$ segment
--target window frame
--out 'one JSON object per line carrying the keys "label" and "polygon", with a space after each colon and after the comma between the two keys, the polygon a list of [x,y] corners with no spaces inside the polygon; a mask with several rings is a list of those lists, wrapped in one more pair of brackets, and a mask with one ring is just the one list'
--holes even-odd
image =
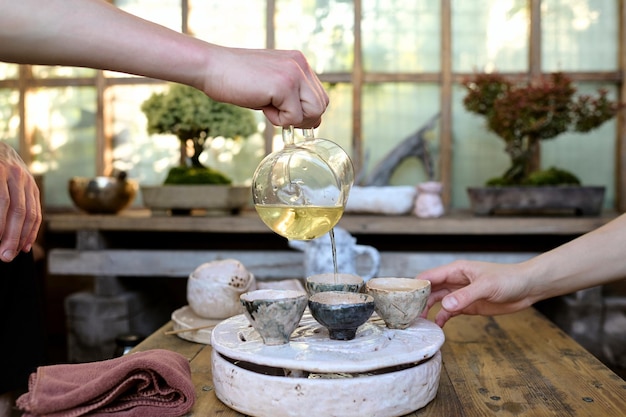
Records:
{"label": "window frame", "polygon": [[[352,156],[357,173],[363,164],[364,149],[361,140],[363,129],[361,117],[362,109],[362,94],[364,85],[370,83],[402,82],[415,83],[437,83],[440,87],[439,164],[440,180],[443,184],[443,197],[445,205],[449,206],[451,198],[453,161],[452,118],[452,88],[470,74],[452,72],[452,0],[441,0],[441,38],[440,73],[377,73],[364,71],[361,53],[362,47],[361,18],[362,12],[362,0],[354,0],[354,59],[352,72],[318,74],[321,81],[331,83],[348,83],[352,85]],[[33,140],[33,130],[29,123],[27,104],[29,91],[43,87],[73,87],[86,86],[95,87],[97,100],[96,125],[96,174],[101,175],[112,170],[112,122],[110,98],[106,91],[112,86],[123,85],[162,84],[162,81],[148,78],[124,76],[108,77],[104,71],[96,71],[95,77],[34,78],[31,65],[20,65],[18,79],[0,80],[0,88],[16,89],[19,95],[18,110],[20,119],[18,151],[27,164],[31,164],[32,158],[28,151]],[[626,89],[623,73],[626,68],[626,9],[623,0],[617,0],[619,4],[618,70],[611,72],[566,72],[576,82],[604,82],[616,85],[620,103],[626,96]],[[530,21],[529,34],[529,66],[527,72],[506,74],[529,80],[542,75],[541,48],[541,0],[527,0]],[[616,138],[615,209],[621,212],[626,211],[626,124],[626,115],[621,111],[617,119]],[[274,16],[276,8],[276,0],[266,0],[266,48],[275,48],[275,37]],[[189,0],[181,0],[181,32],[189,33],[188,21],[189,11]],[[264,133],[266,153],[270,153],[275,132],[274,127],[268,124]]]}

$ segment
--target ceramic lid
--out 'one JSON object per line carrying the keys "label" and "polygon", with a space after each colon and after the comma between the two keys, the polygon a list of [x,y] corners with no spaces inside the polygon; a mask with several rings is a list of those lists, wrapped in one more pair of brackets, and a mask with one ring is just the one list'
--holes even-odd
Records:
{"label": "ceramic lid", "polygon": [[439,326],[424,319],[417,319],[409,328],[402,330],[388,329],[375,313],[368,322],[358,328],[355,339],[347,341],[330,340],[327,329],[314,320],[307,309],[298,327],[292,335],[289,344],[274,346],[265,346],[260,336],[249,324],[245,316],[239,315],[226,319],[213,329],[211,341],[214,350],[229,358],[266,366],[319,373],[361,373],[394,366],[416,363],[430,358],[438,352],[445,339],[443,332]]}

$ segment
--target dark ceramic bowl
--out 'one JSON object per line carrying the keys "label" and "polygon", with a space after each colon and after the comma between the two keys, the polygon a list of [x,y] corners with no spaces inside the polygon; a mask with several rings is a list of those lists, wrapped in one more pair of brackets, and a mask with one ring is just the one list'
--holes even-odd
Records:
{"label": "dark ceramic bowl", "polygon": [[373,313],[375,305],[373,297],[367,294],[350,292],[333,291],[315,293],[309,299],[308,305],[311,313],[315,320],[328,329],[330,338],[334,340],[351,340],[355,338],[358,327],[365,323]]}

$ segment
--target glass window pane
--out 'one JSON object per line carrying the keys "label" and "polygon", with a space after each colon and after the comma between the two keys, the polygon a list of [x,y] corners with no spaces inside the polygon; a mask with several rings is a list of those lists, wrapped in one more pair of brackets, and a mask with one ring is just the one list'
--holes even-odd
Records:
{"label": "glass window pane", "polygon": [[451,206],[455,208],[468,208],[469,204],[466,187],[483,186],[488,179],[501,175],[509,166],[508,156],[505,152],[505,144],[499,137],[487,130],[484,118],[466,111],[462,102],[466,93],[464,88],[457,86],[453,89],[452,102],[452,135],[453,141]]}
{"label": "glass window pane", "polygon": [[619,12],[619,2],[612,0],[579,0],[575,2],[568,0],[543,0],[542,5],[542,63],[546,71],[613,71],[618,68]]}
{"label": "glass window pane", "polygon": [[[580,179],[583,185],[595,186],[600,185],[606,186],[606,190],[604,203],[606,208],[613,208],[615,200],[614,190],[615,186],[615,179],[616,131],[617,127],[616,120],[612,119],[597,129],[587,133],[565,133],[550,140],[541,141],[542,168],[548,168],[553,166],[570,171]],[[595,95],[598,88],[604,88],[611,92],[611,97],[614,101],[618,94],[614,88],[592,83],[577,84],[579,94]]]}
{"label": "glass window pane", "polygon": [[354,39],[353,35],[354,9],[352,0],[305,0],[301,1],[283,0],[276,0],[276,14],[275,18],[276,32],[276,48],[281,49],[297,49],[304,53],[315,72],[319,73],[330,72],[344,72],[351,71],[353,60],[353,49]]}
{"label": "glass window pane", "polygon": [[16,90],[6,89],[0,89],[0,140],[5,141],[15,149],[19,151],[18,147],[19,143],[19,131],[20,119],[18,109],[19,95]]}
{"label": "glass window pane", "polygon": [[[406,138],[415,133],[433,117],[439,113],[439,97],[440,91],[437,85],[427,84],[389,83],[387,84],[372,84],[365,87],[363,97],[363,135],[362,140],[364,144],[366,174],[370,172],[382,161],[384,157]],[[390,180],[390,185],[415,185],[420,182],[428,180],[427,171],[423,163],[415,158],[408,158],[399,165]],[[434,130],[425,136],[431,158],[430,162],[435,170],[434,180],[438,179],[437,169],[438,153],[438,121]]]}
{"label": "glass window pane", "polygon": [[169,28],[176,31],[180,32],[182,28],[182,11],[181,0],[115,0],[114,2],[117,7],[127,12]]}
{"label": "glass window pane", "polygon": [[0,62],[0,80],[13,79],[17,78],[19,73],[19,65]]}
{"label": "glass window pane", "polygon": [[51,207],[72,205],[67,189],[68,181],[72,176],[94,176],[96,156],[95,152],[96,92],[92,87],[67,87],[65,88],[41,88],[29,94],[27,111],[30,124],[34,130],[33,157],[33,171],[45,175],[45,184],[46,206]]}
{"label": "glass window pane", "polygon": [[[488,179],[502,175],[510,165],[510,160],[505,151],[504,141],[494,134],[488,131],[483,117],[467,112],[464,108],[462,102],[466,92],[460,87],[456,87],[453,97],[453,137],[452,208],[468,208],[469,204],[466,188],[470,186],[483,186]],[[549,140],[541,141],[542,168],[556,167],[570,171],[579,177],[584,185],[604,185],[608,188],[605,197],[605,207],[612,207],[614,203],[614,165],[616,125],[613,119],[598,129],[586,134],[566,133]],[[599,85],[588,85],[579,88],[581,94],[593,94]]]}
{"label": "glass window pane", "polygon": [[218,0],[189,0],[189,30],[192,35],[209,42],[227,46],[247,48],[266,48],[266,2],[262,0],[232,0],[228,1]]}
{"label": "glass window pane", "polygon": [[95,77],[96,73],[96,70],[88,68],[56,66],[42,66],[36,65],[32,66],[33,76],[36,78],[48,79],[49,78],[59,78],[82,77]]}
{"label": "glass window pane", "polygon": [[[264,123],[259,123],[259,132],[252,135],[246,138],[235,139],[219,137],[212,140],[209,145],[205,145],[205,150],[201,155],[200,159],[203,164],[218,170],[225,174],[232,180],[234,184],[251,184],[254,171],[265,155],[265,142],[261,132],[264,127]],[[260,120],[262,114],[258,115]]]}
{"label": "glass window pane", "polygon": [[428,0],[392,0],[388,1],[366,0],[363,4],[362,22],[363,50],[363,63],[365,71],[378,72],[436,72],[440,70],[440,36],[441,30],[440,3]]}
{"label": "glass window pane", "polygon": [[470,72],[488,70],[495,70],[503,72],[514,71],[525,71],[528,66],[528,18],[527,0],[452,0],[452,66],[454,72]]}
{"label": "glass window pane", "polygon": [[[127,172],[129,177],[138,181],[142,185],[155,185],[162,184],[170,168],[178,165],[180,157],[180,140],[172,135],[156,134],[148,135],[146,118],[141,109],[142,103],[154,92],[164,91],[168,85],[116,86],[110,89],[113,109],[113,149],[114,167]],[[241,184],[250,182],[255,168],[264,156],[264,139],[260,133],[243,140],[214,140],[201,157],[202,163],[222,171],[236,183]],[[140,205],[142,201],[140,195],[135,201],[135,205]],[[259,113],[259,119],[263,116]]]}
{"label": "glass window pane", "polygon": [[352,122],[352,102],[353,90],[352,85],[345,83],[340,83],[336,84],[325,84],[324,87],[328,93],[330,101],[329,105],[323,116],[322,123],[316,131],[316,137],[325,138],[333,141],[343,148],[349,155],[353,156],[352,141],[352,133],[353,129]]}
{"label": "glass window pane", "polygon": [[[136,85],[134,86],[115,86],[108,89],[111,99],[113,126],[113,164],[114,168],[127,172],[128,177],[138,181],[143,185],[154,185],[161,184],[165,178],[169,169],[179,163],[180,155],[180,142],[174,135],[148,135],[147,130],[147,123],[145,115],[141,110],[142,103],[154,92],[161,92],[166,89],[166,85]],[[139,204],[141,197],[135,199],[135,204]]]}

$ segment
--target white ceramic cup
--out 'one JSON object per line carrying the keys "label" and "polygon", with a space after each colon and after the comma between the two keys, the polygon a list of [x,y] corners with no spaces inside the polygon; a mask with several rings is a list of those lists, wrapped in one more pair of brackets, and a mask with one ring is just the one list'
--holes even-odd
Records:
{"label": "white ceramic cup", "polygon": [[430,291],[431,286],[430,281],[410,278],[384,277],[382,278],[373,278],[366,283],[366,292],[374,298],[376,312],[383,320],[388,328],[395,329],[406,329],[425,309]]}

